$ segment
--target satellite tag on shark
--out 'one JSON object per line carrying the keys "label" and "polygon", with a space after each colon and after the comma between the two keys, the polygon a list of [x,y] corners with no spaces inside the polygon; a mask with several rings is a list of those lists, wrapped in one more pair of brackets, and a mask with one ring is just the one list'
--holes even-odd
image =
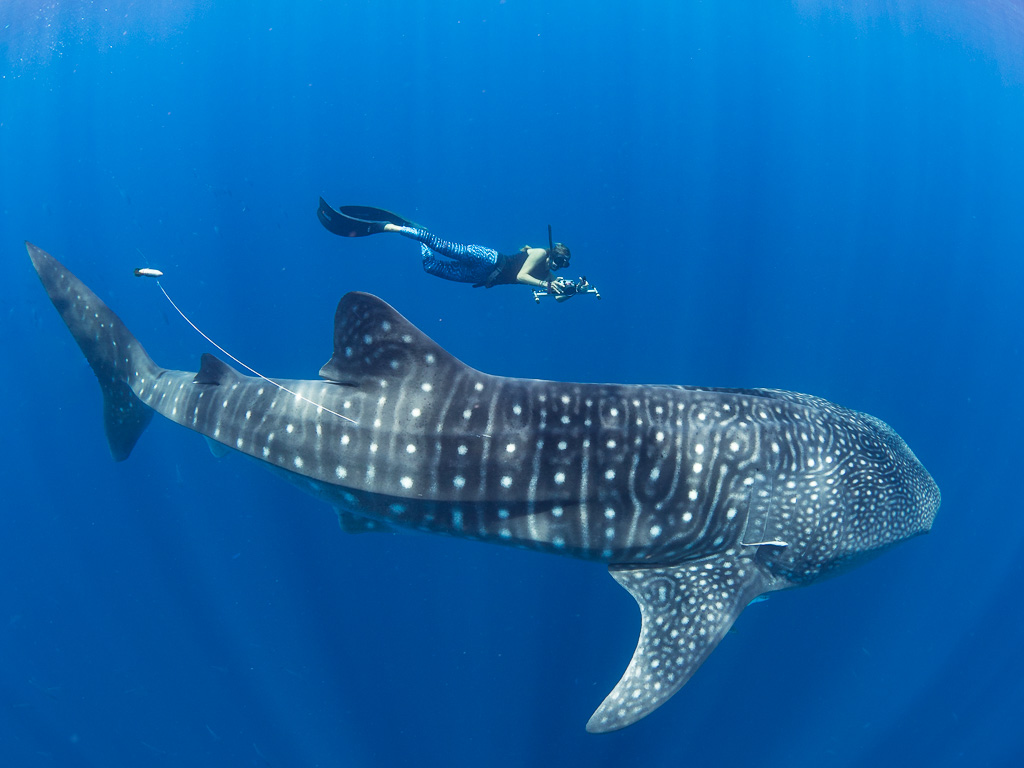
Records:
{"label": "satellite tag on shark", "polygon": [[568,383],[492,376],[467,366],[445,351],[384,301],[365,293],[347,293],[336,307],[333,354],[314,380],[279,380],[244,375],[211,354],[203,354],[198,373],[158,367],[113,311],[57,260],[28,242],[28,253],[47,293],[91,365],[102,388],[105,430],[114,460],[125,460],[155,412],[203,435],[215,444],[273,466],[301,488],[334,505],[343,529],[352,532],[408,529],[494,543],[605,563],[613,576],[635,599],[641,610],[640,638],[627,670],[587,723],[589,732],[614,732],[645,717],[675,694],[700,667],[749,602],[768,592],[807,585],[850,568],[913,536],[928,532],[940,504],[939,488],[902,439],[885,422],[816,397],[778,390]]}

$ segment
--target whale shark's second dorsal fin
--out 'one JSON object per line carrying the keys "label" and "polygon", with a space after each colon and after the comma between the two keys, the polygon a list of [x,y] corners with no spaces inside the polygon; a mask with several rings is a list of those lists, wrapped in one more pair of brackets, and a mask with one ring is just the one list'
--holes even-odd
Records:
{"label": "whale shark's second dorsal fin", "polygon": [[377,384],[414,378],[425,383],[450,380],[450,376],[469,368],[441,347],[384,301],[370,294],[354,292],[345,295],[338,304],[335,317],[333,357],[320,370],[319,375],[328,381],[359,387],[369,380],[375,380]]}
{"label": "whale shark's second dorsal fin", "polygon": [[241,374],[221,360],[213,355],[205,352],[201,358],[201,365],[193,380],[197,384],[219,385],[236,381],[242,378]]}

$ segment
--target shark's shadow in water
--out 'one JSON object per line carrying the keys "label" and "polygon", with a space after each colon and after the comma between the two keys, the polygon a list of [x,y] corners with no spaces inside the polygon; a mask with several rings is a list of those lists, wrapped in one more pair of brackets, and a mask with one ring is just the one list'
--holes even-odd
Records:
{"label": "shark's shadow in water", "polygon": [[930,529],[940,501],[938,487],[901,438],[882,421],[812,396],[776,390],[563,383],[498,377],[479,372],[455,359],[384,302],[369,294],[349,293],[336,308],[333,355],[316,380],[272,380],[243,375],[207,353],[197,374],[158,367],[116,315],[57,259],[28,243],[28,252],[47,292],[100,380],[106,432],[114,459],[125,460],[155,411],[225,447],[262,461],[335,507],[343,529],[350,531],[411,529],[519,547],[607,563],[613,577],[635,597],[642,615],[640,639],[626,673],[587,723],[592,733],[620,729],[644,717],[671,697],[697,670],[750,601],[766,592],[811,584]]}

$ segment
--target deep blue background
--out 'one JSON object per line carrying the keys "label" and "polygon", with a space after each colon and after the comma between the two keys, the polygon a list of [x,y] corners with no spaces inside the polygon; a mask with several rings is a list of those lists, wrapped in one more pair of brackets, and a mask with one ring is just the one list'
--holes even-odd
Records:
{"label": "deep blue background", "polygon": [[[1017,0],[981,3],[701,2],[298,2],[2,2],[0,14],[0,281],[3,287],[0,557],[0,765],[700,766],[1019,765],[1024,751],[1021,468],[1021,290],[1024,285],[1024,12]],[[811,392],[888,420],[910,444],[941,485],[944,503],[933,532],[844,577],[752,606],[693,680],[653,716],[615,735],[587,736],[582,726],[625,668],[640,629],[636,604],[596,565],[421,535],[343,536],[330,510],[238,456],[216,461],[195,434],[157,420],[125,464],[108,459],[94,377],[40,289],[20,241],[27,238],[61,258],[119,312],[160,364],[192,370],[209,346],[176,316],[152,283],[131,277],[132,266],[160,266],[169,292],[214,339],[267,375],[312,378],[329,356],[334,303],[348,289],[377,292],[468,364],[498,374],[577,380],[779,387]],[[415,245],[397,237],[344,241],[325,233],[313,215],[319,193],[332,202],[387,206],[449,237],[510,249],[544,242],[548,221],[605,298],[535,306],[526,289],[474,290],[423,275]]]}

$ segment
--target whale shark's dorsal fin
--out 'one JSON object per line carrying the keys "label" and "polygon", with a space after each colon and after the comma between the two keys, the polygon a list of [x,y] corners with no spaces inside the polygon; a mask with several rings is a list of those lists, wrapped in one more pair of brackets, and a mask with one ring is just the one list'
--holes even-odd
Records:
{"label": "whale shark's dorsal fin", "polygon": [[593,733],[615,731],[641,719],[666,701],[687,682],[725,635],[744,608],[757,596],[773,589],[773,581],[751,559],[724,553],[672,566],[610,566],[610,573],[636,600],[641,610],[641,632],[636,649],[626,672],[588,722],[587,730]]}
{"label": "whale shark's dorsal fin", "polygon": [[321,368],[319,376],[334,383],[359,386],[368,380],[374,380],[378,383],[415,377],[426,384],[437,378],[441,382],[452,380],[445,375],[469,368],[441,347],[384,301],[370,294],[353,292],[342,297],[336,310],[334,333],[334,352],[330,361]]}

